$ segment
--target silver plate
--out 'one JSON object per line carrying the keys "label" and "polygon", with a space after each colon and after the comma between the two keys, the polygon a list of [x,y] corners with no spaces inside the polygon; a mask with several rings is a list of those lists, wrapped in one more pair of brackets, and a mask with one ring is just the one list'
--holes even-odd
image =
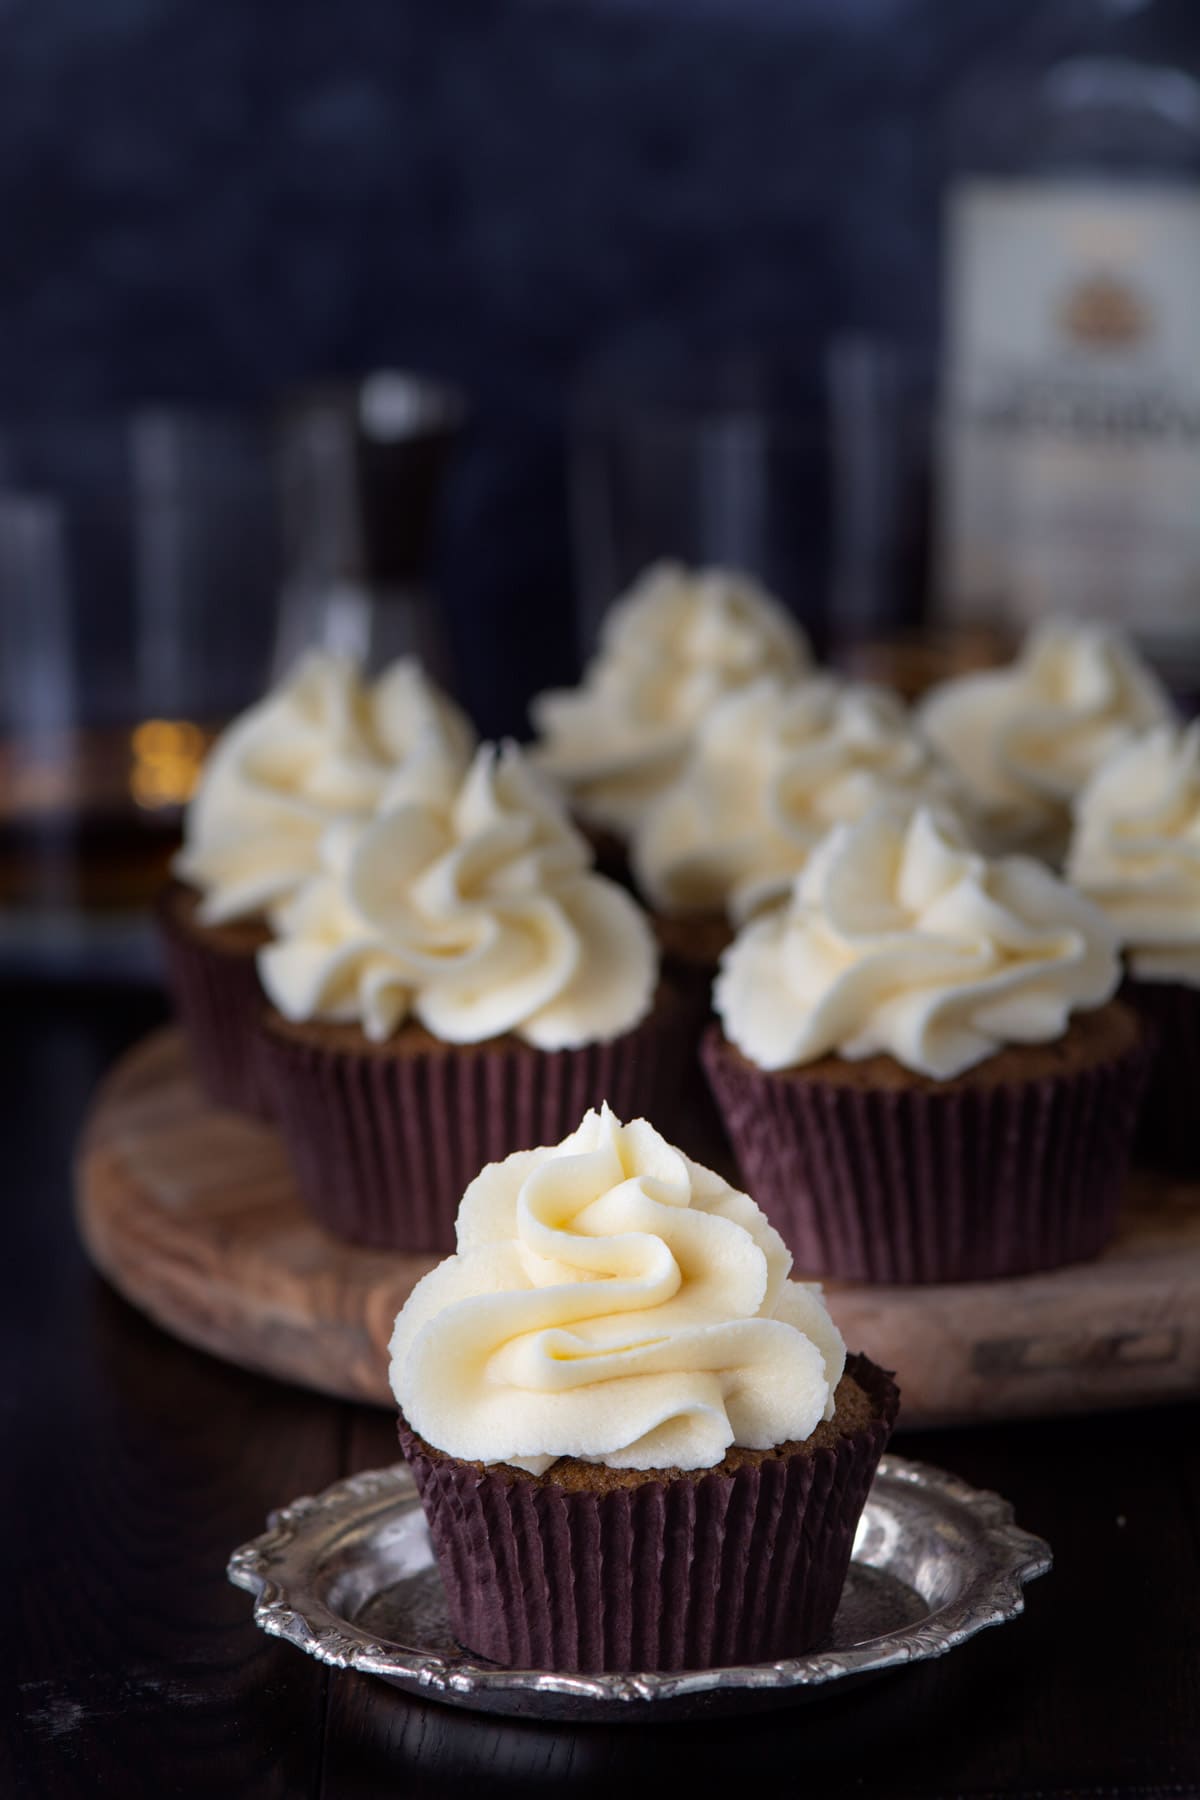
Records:
{"label": "silver plate", "polygon": [[410,1692],[481,1711],[555,1720],[640,1720],[793,1703],[834,1681],[940,1656],[986,1627],[1012,1619],[1023,1610],[1023,1584],[1050,1569],[1049,1545],[1015,1526],[1009,1503],[933,1467],[885,1455],[860,1522],[849,1575],[829,1647],[802,1657],[774,1663],[681,1672],[577,1675],[502,1668],[461,1650],[450,1633],[442,1589],[413,1481],[404,1464],[357,1475],[270,1515],[268,1532],[234,1552],[228,1566],[229,1580],[255,1594],[255,1623],[329,1665],[376,1675]]}

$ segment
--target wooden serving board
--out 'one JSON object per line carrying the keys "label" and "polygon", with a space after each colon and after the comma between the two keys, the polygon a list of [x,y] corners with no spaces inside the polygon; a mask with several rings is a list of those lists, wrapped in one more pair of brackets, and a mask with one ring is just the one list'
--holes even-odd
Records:
{"label": "wooden serving board", "polygon": [[[192,1080],[180,1035],[170,1029],[145,1040],[118,1064],[97,1095],[82,1141],[76,1176],[80,1231],[93,1261],[127,1299],[175,1336],[246,1367],[347,1398],[389,1404],[386,1348],[395,1315],[415,1282],[437,1258],[357,1249],[334,1240],[308,1218],[296,1195],[281,1144],[272,1129],[211,1107]],[[1200,1187],[1158,1182],[1136,1177],[1115,1243],[1094,1263],[1002,1282],[914,1288],[827,1284],[830,1307],[849,1343],[900,1374],[904,1425],[922,1426],[1143,1404],[1200,1393]]]}

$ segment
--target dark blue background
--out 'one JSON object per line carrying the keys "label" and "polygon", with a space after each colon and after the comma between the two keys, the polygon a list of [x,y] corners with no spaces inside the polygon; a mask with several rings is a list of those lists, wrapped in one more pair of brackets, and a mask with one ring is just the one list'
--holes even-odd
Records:
{"label": "dark blue background", "polygon": [[[570,580],[560,451],[563,397],[581,359],[623,343],[649,355],[738,344],[814,347],[835,327],[877,327],[929,341],[936,327],[936,222],[943,149],[937,126],[948,96],[999,59],[1047,57],[1092,39],[1102,7],[1076,0],[594,0],[0,0],[0,407],[68,407],[147,397],[260,402],[293,378],[390,362],[456,376],[477,396],[477,425],[451,491],[441,573],[467,695],[486,730],[516,724],[524,692],[571,667]],[[1147,13],[1146,31],[1182,57],[1195,45],[1198,9],[1177,3]]]}

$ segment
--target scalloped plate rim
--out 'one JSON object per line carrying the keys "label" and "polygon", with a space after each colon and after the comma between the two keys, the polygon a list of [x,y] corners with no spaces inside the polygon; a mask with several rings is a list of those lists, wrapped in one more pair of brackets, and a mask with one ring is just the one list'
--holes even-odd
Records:
{"label": "scalloped plate rim", "polygon": [[876,1482],[932,1497],[971,1520],[976,1548],[986,1550],[961,1593],[927,1617],[844,1649],[814,1651],[790,1660],[696,1670],[577,1674],[499,1667],[465,1653],[453,1660],[436,1651],[383,1642],[334,1612],[318,1594],[296,1595],[294,1582],[278,1580],[278,1561],[308,1534],[319,1532],[324,1539],[373,1512],[416,1504],[415,1488],[403,1462],[345,1477],[316,1495],[303,1495],[269,1515],[267,1530],[232,1553],[227,1568],[228,1580],[255,1596],[254,1619],[259,1628],[331,1666],[372,1674],[417,1695],[491,1711],[517,1700],[522,1716],[536,1716],[538,1694],[558,1702],[546,1715],[561,1719],[564,1702],[577,1701],[580,1719],[629,1706],[628,1717],[713,1693],[801,1697],[828,1683],[941,1657],[989,1627],[1010,1621],[1024,1612],[1024,1585],[1052,1568],[1050,1545],[1015,1524],[1011,1505],[992,1490],[976,1489],[951,1472],[889,1453],[880,1462]]}

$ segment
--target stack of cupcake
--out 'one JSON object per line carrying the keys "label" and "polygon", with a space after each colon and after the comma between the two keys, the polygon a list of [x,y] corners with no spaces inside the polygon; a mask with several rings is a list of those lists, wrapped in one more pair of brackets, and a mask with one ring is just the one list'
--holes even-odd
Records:
{"label": "stack of cupcake", "polygon": [[[315,656],[218,742],[193,805],[162,918],[180,1013],[200,1076],[217,1101],[271,1117],[292,1158],[301,1199],[330,1232],[361,1244],[456,1251],[417,1286],[397,1321],[390,1354],[403,1441],[427,1511],[456,1633],[467,1646],[497,1661],[566,1669],[671,1669],[799,1655],[827,1638],[847,1571],[856,1527],[899,1404],[891,1376],[847,1351],[816,1287],[788,1280],[793,1255],[750,1198],[675,1148],[648,1122],[674,1113],[674,1091],[697,1053],[648,918],[628,888],[600,874],[558,791],[515,745],[481,745],[415,667],[401,664],[369,687],[352,665]],[[621,770],[626,790],[677,780],[711,699],[749,685],[801,642],[770,602],[714,576],[681,585],[661,572],[626,610],[624,657],[633,672],[649,766]],[[641,620],[681,635],[681,667],[639,647]],[[673,715],[654,747],[652,687]],[[589,824],[616,822],[617,810],[582,807]]]}
{"label": "stack of cupcake", "polygon": [[[819,840],[834,822],[861,817],[877,799],[924,797],[937,807],[957,800],[956,788],[894,694],[815,670],[807,643],[778,602],[744,578],[717,569],[693,575],[672,565],[659,565],[618,604],[578,691],[540,697],[531,710],[540,733],[532,752],[539,765],[559,782],[583,824],[606,831],[610,867],[620,856],[624,872],[650,909],[667,971],[684,1002],[690,1035],[697,1040],[711,1015],[711,987],[719,959],[738,925],[783,895]],[[728,1154],[724,1131],[696,1062],[676,1131],[687,1149],[706,1160]]]}
{"label": "stack of cupcake", "polygon": [[320,1222],[349,1241],[390,1248],[449,1249],[461,1191],[483,1162],[562,1136],[598,1097],[633,1111],[668,1112],[685,1056],[681,1013],[660,973],[650,922],[627,890],[595,872],[588,843],[571,824],[561,801],[514,744],[474,746],[469,726],[412,662],[397,663],[370,686],[349,661],[315,654],[218,740],[188,812],[184,845],[160,911],[172,986],[200,1080],[216,1102],[275,1120],[292,1159],[301,1195]]}
{"label": "stack of cupcake", "polygon": [[664,563],[650,570],[611,611],[599,648],[578,690],[539,696],[530,711],[538,733],[532,756],[561,787],[585,828],[601,828],[648,904],[668,962],[682,972],[699,971],[707,984],[735,923],[784,890],[830,823],[861,815],[880,793],[950,796],[954,789],[897,698],[881,688],[844,682],[815,670],[807,640],[779,603],[749,579],[720,569],[693,573]]}
{"label": "stack of cupcake", "polygon": [[684,771],[699,728],[720,699],[771,673],[788,680],[811,671],[811,652],[804,634],[782,605],[750,578],[719,569],[691,572],[673,563],[659,563],[650,568],[607,613],[598,650],[577,689],[544,693],[531,704],[539,765],[564,789],[584,827],[604,837],[611,854],[623,862],[629,840],[656,801]]}
{"label": "stack of cupcake", "polygon": [[[663,567],[626,599],[578,693],[535,705],[539,761],[558,775],[584,818],[594,806],[615,747],[648,740],[653,696],[705,688],[705,706],[672,710],[674,757],[604,819],[622,832],[634,883],[651,909],[670,969],[691,976],[717,1015],[706,1031],[701,1060],[743,1177],[809,1273],[872,1281],[924,1282],[994,1278],[1093,1257],[1113,1234],[1154,1037],[1148,1016],[1195,1068],[1200,1052],[1200,967],[1170,933],[1187,930],[1189,822],[1200,819],[1181,770],[1196,741],[1179,738],[1169,697],[1131,648],[1111,629],[1054,620],[1033,633],[1012,665],[944,683],[910,713],[894,693],[816,672],[802,644],[779,654],[776,605],[732,576],[694,577]],[[1113,871],[1115,783],[1159,802],[1149,823],[1161,886],[1156,902],[1141,887],[1148,846],[1123,843],[1124,874]],[[687,640],[688,683],[619,678],[667,651],[666,619]],[[740,656],[721,658],[718,601],[738,605]],[[1162,1151],[1167,1148],[1159,1074],[1147,1115]],[[714,667],[695,679],[698,646],[714,649]],[[1127,945],[1136,979],[1116,999]],[[1137,920],[1120,894],[1122,879],[1138,888]],[[1171,748],[1175,777],[1146,766]],[[1151,732],[1135,770],[1120,761]]]}
{"label": "stack of cupcake", "polygon": [[[926,1283],[1003,1277],[1096,1255],[1112,1233],[1154,1044],[1163,1044],[1147,1116],[1157,1151],[1191,1167],[1188,1095],[1200,1058],[1200,730],[1182,730],[1151,672],[1107,629],[1055,624],[1035,633],[1013,666],[949,683],[911,713],[894,694],[816,670],[803,636],[779,603],[744,577],[659,565],[615,607],[580,687],[535,701],[533,750],[484,743],[414,664],[400,663],[369,685],[351,663],[315,655],[220,739],[206,769],[161,915],[179,1007],[201,1078],[217,1101],[271,1117],[292,1157],[301,1198],[333,1234],[373,1246],[454,1252],[417,1286],[396,1322],[390,1364],[404,1447],[424,1502],[457,1636],[493,1660],[572,1669],[678,1668],[797,1655],[828,1637],[866,1494],[899,1404],[892,1378],[845,1348],[817,1287],[789,1274]],[[679,1087],[702,1068],[749,1193],[673,1145]]]}
{"label": "stack of cupcake", "polygon": [[912,712],[893,693],[816,670],[805,638],[779,602],[742,576],[662,564],[615,605],[579,688],[538,697],[532,749],[475,744],[469,724],[411,661],[367,683],[351,662],[316,653],[218,740],[188,815],[185,843],[161,911],[172,977],[201,1078],[217,1100],[276,1120],[308,1206],[331,1231],[377,1247],[449,1249],[458,1197],[480,1164],[563,1136],[591,1104],[655,1118],[694,1154],[719,1161],[727,1136],[747,1181],[811,1274],[925,1282],[1005,1275],[1094,1255],[1112,1233],[1150,1047],[1163,1043],[1146,1115],[1146,1146],[1178,1170],[1194,1166],[1187,1094],[1200,1058],[1200,738],[1182,731],[1156,678],[1111,630],[1054,622],[1034,633],[1013,665],[947,682]]}

